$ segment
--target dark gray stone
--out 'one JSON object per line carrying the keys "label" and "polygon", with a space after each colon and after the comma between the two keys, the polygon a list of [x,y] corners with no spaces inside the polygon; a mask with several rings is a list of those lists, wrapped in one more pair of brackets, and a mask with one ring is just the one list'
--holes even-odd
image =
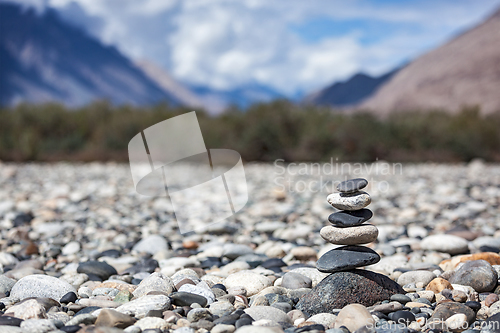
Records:
{"label": "dark gray stone", "polygon": [[240,314],[236,314],[234,313],[232,314],[226,315],[215,320],[214,321],[213,323],[216,325],[218,324],[235,325],[236,321],[240,318]]}
{"label": "dark gray stone", "polygon": [[415,316],[412,312],[400,310],[390,314],[389,316],[394,322],[408,326],[411,322],[415,321]]}
{"label": "dark gray stone", "polygon": [[23,321],[24,320],[15,317],[7,316],[0,316],[0,326],[20,326],[20,325]]}
{"label": "dark gray stone", "polygon": [[285,262],[283,262],[283,260],[279,258],[272,258],[268,259],[261,264],[262,267],[267,269],[275,267],[280,267],[287,266]]}
{"label": "dark gray stone", "polygon": [[158,262],[156,260],[149,258],[151,259],[144,259],[137,263],[133,266],[125,270],[122,274],[128,274],[133,275],[140,272],[144,272],[153,273],[159,266]]}
{"label": "dark gray stone", "polygon": [[433,304],[427,299],[423,298],[417,298],[415,301],[415,302],[420,303],[426,304],[430,306]]}
{"label": "dark gray stone", "polygon": [[292,306],[288,303],[284,302],[275,302],[277,303],[273,303],[271,306],[283,311],[283,312],[287,313],[291,311],[292,310]]}
{"label": "dark gray stone", "polygon": [[246,262],[253,268],[254,268],[260,265],[268,259],[269,258],[265,255],[261,254],[256,254],[250,253],[252,254],[247,254],[240,256],[234,260],[237,261],[242,261]]}
{"label": "dark gray stone", "polygon": [[390,300],[392,301],[396,301],[404,305],[405,304],[411,301],[411,298],[405,295],[401,294],[396,294],[392,296],[391,296]]}
{"label": "dark gray stone", "polygon": [[481,303],[476,301],[468,301],[464,303],[464,304],[469,307],[476,312],[481,308]]}
{"label": "dark gray stone", "polygon": [[74,303],[78,298],[75,292],[69,292],[66,294],[60,299],[60,303],[68,303],[72,302]]}
{"label": "dark gray stone", "polygon": [[493,267],[485,260],[466,261],[453,275],[449,281],[453,284],[457,284],[469,286],[479,293],[493,291],[496,287],[498,278],[497,273]]}
{"label": "dark gray stone", "polygon": [[449,302],[440,304],[436,307],[435,311],[429,320],[431,322],[436,319],[442,320],[443,321],[447,319],[453,315],[459,313],[465,314],[467,318],[469,325],[473,323],[476,317],[474,311],[469,307],[463,304],[456,302]]}
{"label": "dark gray stone", "polygon": [[369,248],[364,246],[348,245],[331,250],[327,252],[319,258],[316,265],[318,270],[322,272],[330,273],[353,269],[357,267],[361,267],[377,263],[380,259],[380,257],[376,252]]}
{"label": "dark gray stone", "polygon": [[225,292],[227,291],[226,287],[222,284],[218,283],[219,284],[215,284],[212,288],[217,288],[223,290]]}
{"label": "dark gray stone", "polygon": [[109,249],[111,250],[107,250],[100,253],[94,258],[97,259],[101,257],[105,257],[118,258],[121,256],[121,252],[115,249]]}
{"label": "dark gray stone", "polygon": [[111,275],[116,275],[118,274],[115,268],[105,262],[93,261],[88,261],[90,262],[80,263],[77,269],[77,273],[84,273],[88,275],[95,275],[103,280],[107,280]]}
{"label": "dark gray stone", "polygon": [[361,209],[354,211],[342,211],[331,214],[328,218],[329,222],[333,225],[337,227],[351,227],[359,225],[369,220],[373,215],[372,211],[368,209]]}
{"label": "dark gray stone", "polygon": [[334,273],[328,276],[307,294],[303,296],[295,307],[310,316],[320,313],[330,313],[334,309],[341,309],[348,304],[357,303],[367,306],[371,306],[378,302],[388,300],[392,295],[405,293],[401,286],[386,276],[371,271],[354,269],[355,270]]}
{"label": "dark gray stone", "polygon": [[297,333],[312,332],[310,333],[324,332],[325,330],[325,326],[321,324],[314,324],[310,325],[299,328],[294,329],[293,333]]}
{"label": "dark gray stone", "polygon": [[177,305],[178,306],[189,306],[194,303],[197,303],[203,307],[207,306],[207,298],[204,297],[199,295],[187,292],[175,292],[169,296],[172,300],[173,304]]}
{"label": "dark gray stone", "polygon": [[67,333],[75,333],[79,331],[82,327],[83,326],[77,325],[72,325],[68,326],[64,326],[58,329],[60,330]]}
{"label": "dark gray stone", "polygon": [[288,272],[283,276],[282,281],[281,287],[289,289],[310,288],[312,287],[312,281],[310,278],[298,273],[292,272]]}
{"label": "dark gray stone", "polygon": [[362,189],[366,187],[368,183],[367,179],[361,178],[354,178],[356,179],[352,179],[344,181],[337,185],[337,189],[339,192],[348,193],[357,191]]}
{"label": "dark gray stone", "polygon": [[253,325],[252,324],[252,320],[248,318],[242,318],[237,320],[236,320],[234,325],[237,329],[243,326]]}
{"label": "dark gray stone", "polygon": [[486,319],[482,326],[481,327],[481,332],[490,333],[500,333],[500,313],[498,313]]}
{"label": "dark gray stone", "polygon": [[96,306],[89,306],[82,309],[75,313],[75,316],[83,314],[90,314],[95,311],[101,308],[102,307]]}

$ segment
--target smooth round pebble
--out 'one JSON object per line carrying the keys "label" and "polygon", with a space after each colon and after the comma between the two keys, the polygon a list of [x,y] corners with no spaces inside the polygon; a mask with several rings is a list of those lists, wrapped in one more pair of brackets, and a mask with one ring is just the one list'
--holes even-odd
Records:
{"label": "smooth round pebble", "polygon": [[66,294],[70,292],[76,293],[76,289],[68,283],[60,279],[51,276],[35,274],[33,275],[29,275],[20,279],[12,288],[10,295],[11,298],[22,300],[29,297],[44,297],[51,298],[55,300],[59,300]]}
{"label": "smooth round pebble", "polygon": [[228,288],[239,286],[244,286],[247,291],[247,297],[253,296],[265,288],[271,286],[272,284],[271,280],[268,278],[252,271],[244,270],[230,275],[224,280],[224,285]]}
{"label": "smooth round pebble", "polygon": [[298,273],[290,272],[288,272],[283,276],[282,280],[281,287],[289,289],[310,288],[312,287],[312,281],[310,278]]}
{"label": "smooth round pebble", "polygon": [[283,311],[273,307],[269,306],[253,306],[243,311],[256,321],[259,320],[265,319],[274,321],[278,323],[284,323],[293,324],[290,317]]}
{"label": "smooth round pebble", "polygon": [[496,270],[485,260],[466,261],[453,275],[450,280],[450,284],[458,284],[472,287],[478,293],[493,291],[497,284],[498,276]]}
{"label": "smooth round pebble", "polygon": [[364,326],[370,325],[374,325],[375,322],[369,311],[366,308],[366,307],[360,304],[351,304],[346,306],[339,312],[335,321],[334,328],[340,328],[344,326],[349,329],[350,332],[354,332],[358,329]]}
{"label": "smooth round pebble", "polygon": [[412,283],[416,283],[414,284],[421,282],[425,288],[436,276],[433,272],[422,270],[414,270],[416,271],[411,271],[403,273],[398,279],[397,281],[401,286],[406,285]]}
{"label": "smooth round pebble", "polygon": [[148,253],[153,255],[163,250],[168,249],[168,245],[167,240],[163,237],[159,235],[149,235],[142,239],[137,243],[133,246],[132,251],[139,253]]}
{"label": "smooth round pebble", "polygon": [[466,253],[468,252],[468,241],[463,238],[457,236],[444,234],[438,235],[433,235],[425,237],[420,243],[421,249],[429,251],[436,251],[441,252],[448,253],[452,255]]}
{"label": "smooth round pebble", "polygon": [[468,324],[466,315],[461,313],[457,313],[448,318],[445,322],[448,329],[449,330],[453,332],[460,332],[468,328]]}
{"label": "smooth round pebble", "polygon": [[401,294],[394,294],[396,295],[392,295],[390,298],[391,301],[396,301],[404,305],[405,304],[411,301],[411,298],[408,296]]}

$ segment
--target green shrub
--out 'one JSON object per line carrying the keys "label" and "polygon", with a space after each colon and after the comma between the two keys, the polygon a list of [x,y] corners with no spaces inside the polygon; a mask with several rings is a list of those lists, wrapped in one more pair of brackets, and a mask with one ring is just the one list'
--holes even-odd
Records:
{"label": "green shrub", "polygon": [[[267,103],[255,104],[244,111],[233,107],[223,114],[212,117],[201,111],[197,113],[207,148],[225,148],[237,150],[246,161],[272,161],[279,158],[288,161],[328,161],[332,158],[341,161],[373,161],[377,159],[402,162],[434,161],[443,162],[468,161],[478,156],[488,161],[500,161],[500,113],[484,116],[475,108],[467,108],[456,114],[452,114],[438,110],[427,112],[416,111],[393,113],[383,119],[368,113],[357,113],[350,115],[325,108],[296,105],[284,99]],[[0,110],[0,159],[5,161],[102,160],[127,161],[127,148],[129,140],[140,131],[156,123],[192,110],[163,104],[152,107],[113,106],[106,102],[100,101],[78,109],[68,109],[62,105],[53,103],[38,105],[21,104],[16,107]]]}

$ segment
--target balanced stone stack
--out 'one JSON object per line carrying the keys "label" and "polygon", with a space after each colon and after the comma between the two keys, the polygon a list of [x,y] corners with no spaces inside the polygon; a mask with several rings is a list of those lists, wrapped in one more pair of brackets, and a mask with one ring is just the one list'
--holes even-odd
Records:
{"label": "balanced stone stack", "polygon": [[357,268],[375,264],[380,260],[380,256],[373,250],[360,244],[366,244],[376,241],[378,234],[378,230],[374,225],[366,223],[374,214],[366,208],[371,202],[371,198],[368,193],[361,191],[369,182],[365,179],[358,178],[342,182],[337,187],[338,193],[333,193],[327,197],[327,201],[334,207],[341,210],[330,215],[328,219],[331,225],[323,227],[320,231],[321,238],[335,245],[344,245],[327,252],[317,260],[317,269],[322,272],[331,273],[299,301],[296,307],[308,315],[330,312],[336,309],[341,309],[348,304],[357,303],[367,306],[389,299],[392,295],[405,292],[400,286],[386,276],[375,272]]}
{"label": "balanced stone stack", "polygon": [[381,258],[374,250],[359,244],[366,244],[375,241],[378,235],[378,230],[374,225],[365,223],[374,215],[369,209],[365,209],[371,202],[371,198],[367,192],[360,191],[368,185],[367,179],[357,178],[342,182],[337,187],[338,193],[333,193],[327,197],[327,201],[334,207],[342,211],[331,214],[328,219],[332,225],[323,227],[320,232],[321,237],[331,243],[337,245],[345,245],[325,253],[317,262],[317,269],[322,272],[330,273],[348,270],[377,263]]}

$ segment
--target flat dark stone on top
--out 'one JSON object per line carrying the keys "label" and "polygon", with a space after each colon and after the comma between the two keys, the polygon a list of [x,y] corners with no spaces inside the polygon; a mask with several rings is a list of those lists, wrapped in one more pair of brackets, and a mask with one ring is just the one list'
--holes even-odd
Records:
{"label": "flat dark stone on top", "polygon": [[352,179],[344,181],[337,185],[337,189],[339,192],[348,193],[357,191],[362,189],[366,187],[368,183],[367,179],[361,178],[354,178],[356,179]]}
{"label": "flat dark stone on top", "polygon": [[361,209],[354,211],[342,211],[331,214],[328,218],[329,222],[333,225],[337,227],[352,227],[357,226],[369,220],[373,215],[372,211],[368,209]]}
{"label": "flat dark stone on top", "polygon": [[380,259],[380,257],[376,252],[369,248],[364,246],[349,245],[347,246],[343,246],[329,251],[322,255],[317,262],[317,269],[322,272],[330,273],[354,269],[354,268],[361,267],[377,263]]}

